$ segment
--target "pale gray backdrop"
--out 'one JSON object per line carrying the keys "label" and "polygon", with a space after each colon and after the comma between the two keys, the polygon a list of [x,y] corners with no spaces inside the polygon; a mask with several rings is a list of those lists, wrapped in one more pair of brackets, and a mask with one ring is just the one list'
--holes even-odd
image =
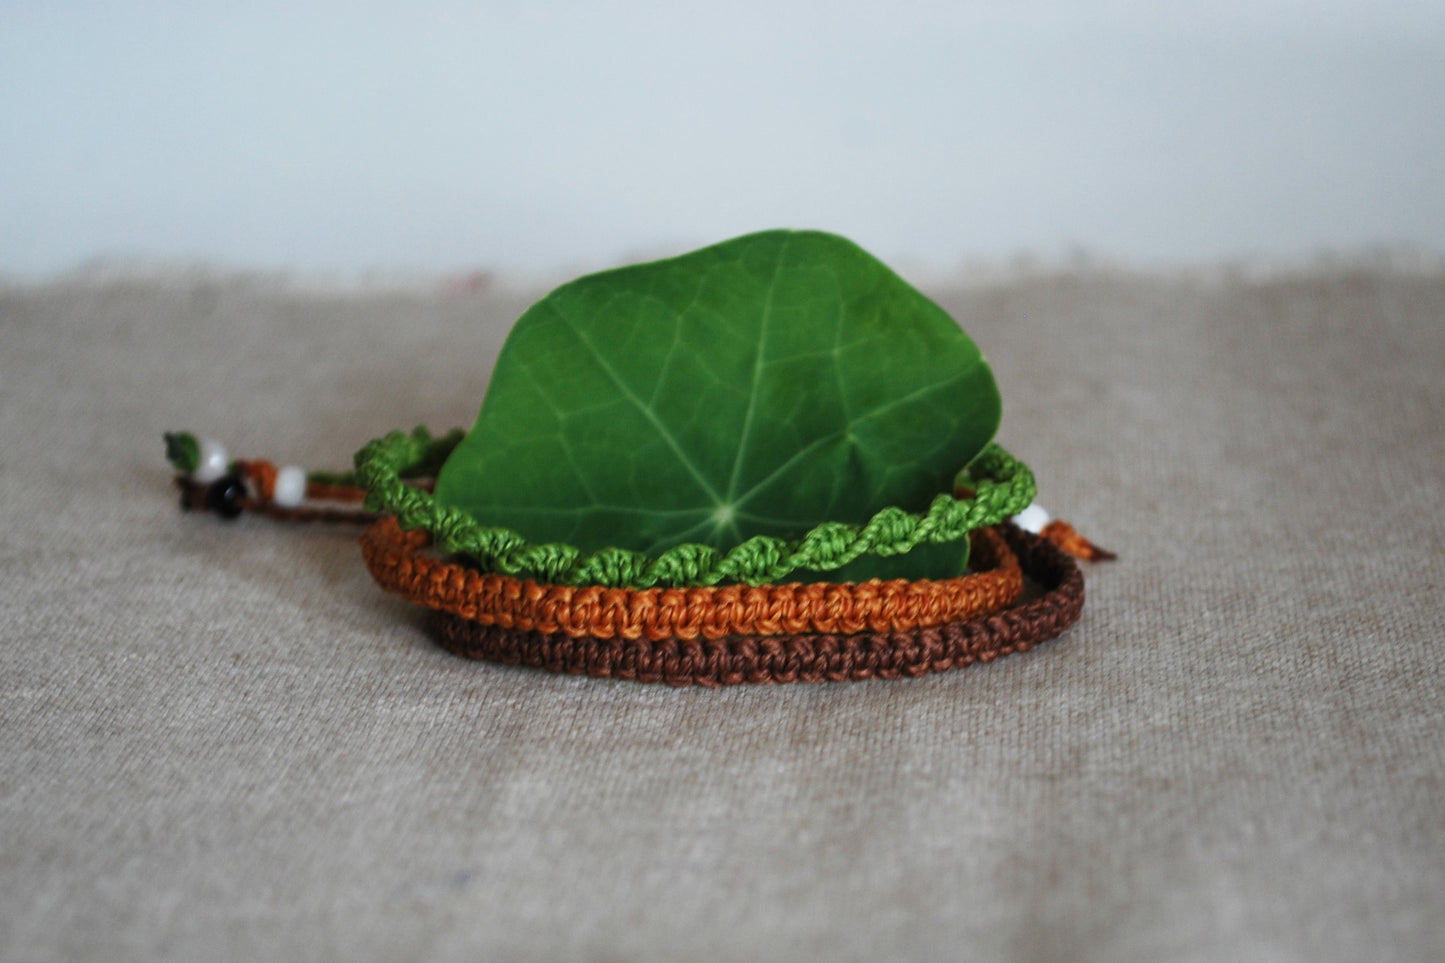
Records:
{"label": "pale gray backdrop", "polygon": [[769,227],[821,228],[845,234],[890,262],[948,271],[964,260],[1032,255],[1058,261],[1077,249],[1137,266],[1404,244],[1445,251],[1445,5],[1433,0],[1072,0],[873,2],[865,0],[735,0],[725,3],[468,0],[261,0],[245,4],[128,0],[55,4],[0,0],[0,272],[40,277],[95,257],[197,260],[304,271],[486,268],[554,274],[695,246]]}

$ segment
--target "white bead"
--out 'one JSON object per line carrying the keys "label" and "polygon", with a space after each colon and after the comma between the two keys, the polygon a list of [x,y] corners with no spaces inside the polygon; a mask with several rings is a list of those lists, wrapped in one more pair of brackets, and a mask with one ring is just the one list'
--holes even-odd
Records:
{"label": "white bead", "polygon": [[230,459],[226,450],[221,444],[213,439],[202,439],[199,443],[199,455],[197,467],[192,474],[192,479],[202,484],[209,484],[228,474]]}
{"label": "white bead", "polygon": [[275,479],[272,500],[278,506],[290,508],[300,506],[305,499],[307,483],[306,471],[296,465],[287,465],[278,470]]}
{"label": "white bead", "polygon": [[1050,521],[1050,515],[1044,508],[1035,502],[1030,504],[1025,510],[1013,517],[1012,521],[1020,528],[1033,534],[1039,534]]}

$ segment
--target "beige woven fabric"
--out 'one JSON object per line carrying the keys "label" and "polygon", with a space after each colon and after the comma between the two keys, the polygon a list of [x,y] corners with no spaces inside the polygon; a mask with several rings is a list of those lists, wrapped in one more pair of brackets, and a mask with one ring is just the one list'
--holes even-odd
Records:
{"label": "beige woven fabric", "polygon": [[1042,502],[1122,558],[1089,568],[1085,617],[1060,642],[980,668],[904,682],[690,691],[558,676],[457,660],[435,647],[423,615],[371,585],[349,533],[181,515],[162,456],[161,432],[184,427],[221,437],[236,454],[341,467],[365,440],[397,426],[470,424],[501,336],[529,299],[505,293],[318,291],[258,278],[84,279],[0,290],[0,471],[3,688],[0,695],[0,959],[1201,960],[1423,960],[1445,958],[1445,659],[1442,655],[1445,275],[1341,267],[1267,279],[1080,274],[972,283],[940,298],[988,352],[1005,394],[1003,442],[1038,471]]}

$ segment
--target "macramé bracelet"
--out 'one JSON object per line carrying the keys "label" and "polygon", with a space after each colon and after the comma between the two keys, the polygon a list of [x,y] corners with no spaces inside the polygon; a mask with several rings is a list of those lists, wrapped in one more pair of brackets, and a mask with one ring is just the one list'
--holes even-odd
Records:
{"label": "macram\u00e9 bracelet", "polygon": [[1007,524],[998,529],[1019,557],[1024,572],[1045,590],[1039,598],[991,615],[910,630],[851,634],[834,633],[730,636],[719,639],[647,639],[601,638],[503,628],[444,612],[440,617],[441,645],[458,655],[573,674],[709,687],[745,683],[781,683],[893,679],[949,670],[1023,651],[1059,635],[1080,617],[1084,600],[1084,581],[1075,561],[1048,540]]}
{"label": "macram\u00e9 bracelet", "polygon": [[439,552],[469,555],[486,570],[552,584],[647,588],[655,586],[710,586],[730,581],[750,584],[777,583],[798,570],[832,571],[865,554],[899,556],[924,543],[941,544],[963,539],[971,530],[997,524],[1027,508],[1037,491],[1031,471],[996,444],[990,444],[967,468],[966,492],[940,493],[922,515],[892,505],[877,512],[863,525],[824,521],[795,542],[758,534],[724,553],[700,544],[680,544],[651,558],[639,552],[611,547],[588,553],[567,544],[530,545],[515,530],[481,525],[461,508],[439,505],[430,493],[404,482],[404,476],[418,465],[438,463],[462,438],[458,431],[437,440],[420,427],[409,435],[398,431],[368,443],[356,456],[356,481],[367,491],[366,506],[371,511],[394,515],[403,529],[429,531]]}
{"label": "macram\u00e9 bracelet", "polygon": [[[579,674],[704,687],[730,684],[899,678],[959,667],[1020,651],[1056,636],[1080,617],[1084,581],[1072,557],[1112,559],[1063,521],[1050,521],[1037,536],[1010,524],[973,529],[972,573],[953,580],[633,588],[549,585],[476,570],[471,564],[424,553],[432,534],[420,528],[405,532],[399,519],[355,507],[364,497],[359,476],[304,472],[258,460],[216,460],[224,465],[205,477],[186,468],[178,477],[183,507],[233,518],[246,511],[285,521],[372,523],[361,543],[368,567],[382,585],[438,612],[441,645],[458,655]],[[455,435],[434,442],[421,430],[409,436],[413,458],[395,473],[408,490],[426,493],[429,475],[455,442]],[[1042,588],[1042,596],[1018,603],[1024,575]]]}
{"label": "macram\u00e9 bracelet", "polygon": [[509,629],[604,639],[716,639],[731,635],[771,635],[900,631],[988,615],[1014,603],[1022,591],[1022,574],[1017,560],[1004,538],[990,528],[973,532],[972,574],[941,580],[872,580],[860,583],[790,583],[781,585],[635,589],[546,585],[477,570],[461,563],[422,554],[430,539],[425,531],[403,532],[392,516],[378,520],[360,539],[368,570],[380,585],[414,603],[483,624]]}

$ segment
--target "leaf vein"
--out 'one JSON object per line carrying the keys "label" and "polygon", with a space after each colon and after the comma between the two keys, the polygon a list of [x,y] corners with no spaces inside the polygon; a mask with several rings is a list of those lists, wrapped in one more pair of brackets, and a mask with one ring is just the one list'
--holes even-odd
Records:
{"label": "leaf vein", "polygon": [[676,456],[680,465],[685,468],[706,494],[716,501],[720,500],[717,493],[664,422],[657,416],[656,412],[627,385],[620,375],[589,337],[584,328],[554,306],[555,315],[571,329],[577,338],[587,347],[596,363],[627,400],[632,403],[657,432]]}
{"label": "leaf vein", "polygon": [[747,447],[751,441],[751,436],[763,375],[767,345],[768,330],[772,320],[775,295],[784,257],[791,237],[784,236],[778,250],[760,321],[758,341],[754,358],[754,366],[751,389],[740,437],[736,447],[734,461],[729,478],[727,504],[736,504],[734,497],[738,484]]}

